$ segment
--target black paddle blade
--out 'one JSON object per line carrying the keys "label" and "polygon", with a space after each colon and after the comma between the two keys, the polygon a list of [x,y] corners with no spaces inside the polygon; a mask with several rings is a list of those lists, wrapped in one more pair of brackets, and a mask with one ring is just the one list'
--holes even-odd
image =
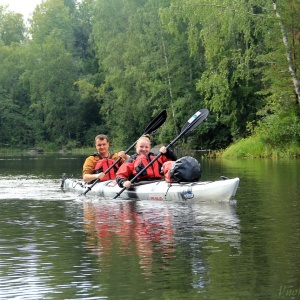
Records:
{"label": "black paddle blade", "polygon": [[208,109],[201,109],[195,113],[188,121],[183,127],[181,131],[181,133],[191,131],[197,127],[200,123],[206,119],[209,114],[209,113]]}
{"label": "black paddle blade", "polygon": [[156,130],[165,122],[167,117],[167,113],[165,109],[164,109],[155,117],[145,130],[144,134],[148,134],[155,131]]}

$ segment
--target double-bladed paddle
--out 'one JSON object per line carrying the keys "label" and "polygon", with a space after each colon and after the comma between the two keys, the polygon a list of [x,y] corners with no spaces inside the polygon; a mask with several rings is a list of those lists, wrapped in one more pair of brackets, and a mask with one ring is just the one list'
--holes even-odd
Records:
{"label": "double-bladed paddle", "polygon": [[[167,113],[165,109],[164,109],[157,115],[147,127],[142,135],[149,134],[153,132],[163,125],[167,117]],[[82,195],[86,195],[100,180],[101,179],[97,179],[92,185],[88,187],[84,193],[82,193]],[[106,174],[121,160],[121,157],[120,157],[103,173]],[[131,145],[125,152],[124,154],[126,154],[136,145],[137,141]]]}
{"label": "double-bladed paddle", "polygon": [[[206,119],[209,113],[210,112],[206,109],[201,109],[195,113],[188,121],[183,127],[180,133],[170,144],[166,146],[167,149],[171,147],[178,139],[187,133],[191,131],[201,124],[200,123]],[[149,162],[147,166],[146,166],[134,177],[130,180],[131,183],[135,182],[138,177],[150,166],[163,154],[159,153],[153,160]],[[114,197],[113,199],[114,199],[118,198],[121,194],[126,188],[127,187],[123,187]]]}

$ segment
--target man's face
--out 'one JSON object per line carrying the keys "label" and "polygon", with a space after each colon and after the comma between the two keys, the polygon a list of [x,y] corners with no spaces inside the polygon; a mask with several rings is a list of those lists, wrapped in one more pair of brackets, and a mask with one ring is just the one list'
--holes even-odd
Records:
{"label": "man's face", "polygon": [[98,152],[101,156],[106,156],[108,155],[109,143],[106,139],[100,140],[101,139],[97,139],[95,145]]}

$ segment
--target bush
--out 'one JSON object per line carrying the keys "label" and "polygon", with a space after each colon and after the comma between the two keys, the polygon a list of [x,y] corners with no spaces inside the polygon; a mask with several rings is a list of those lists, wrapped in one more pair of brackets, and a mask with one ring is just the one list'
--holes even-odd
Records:
{"label": "bush", "polygon": [[273,147],[285,148],[284,147],[292,142],[300,142],[300,122],[299,118],[295,115],[285,115],[275,114],[277,115],[272,115],[268,117],[268,119],[263,122],[261,122],[257,130],[257,132],[261,137],[265,144],[269,144]]}
{"label": "bush", "polygon": [[267,157],[271,156],[272,152],[272,150],[270,146],[263,143],[262,139],[257,135],[253,136],[251,136],[251,137],[240,140],[233,144],[223,152],[222,157],[234,157],[238,158],[243,157]]}

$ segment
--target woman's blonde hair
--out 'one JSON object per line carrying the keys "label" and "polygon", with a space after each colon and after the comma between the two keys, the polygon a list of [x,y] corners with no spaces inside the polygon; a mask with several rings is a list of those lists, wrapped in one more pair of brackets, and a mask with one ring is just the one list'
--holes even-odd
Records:
{"label": "woman's blonde hair", "polygon": [[142,141],[146,141],[150,143],[151,146],[151,142],[150,135],[148,134],[144,134],[146,135],[142,135],[137,141],[136,146],[136,148],[138,144]]}

